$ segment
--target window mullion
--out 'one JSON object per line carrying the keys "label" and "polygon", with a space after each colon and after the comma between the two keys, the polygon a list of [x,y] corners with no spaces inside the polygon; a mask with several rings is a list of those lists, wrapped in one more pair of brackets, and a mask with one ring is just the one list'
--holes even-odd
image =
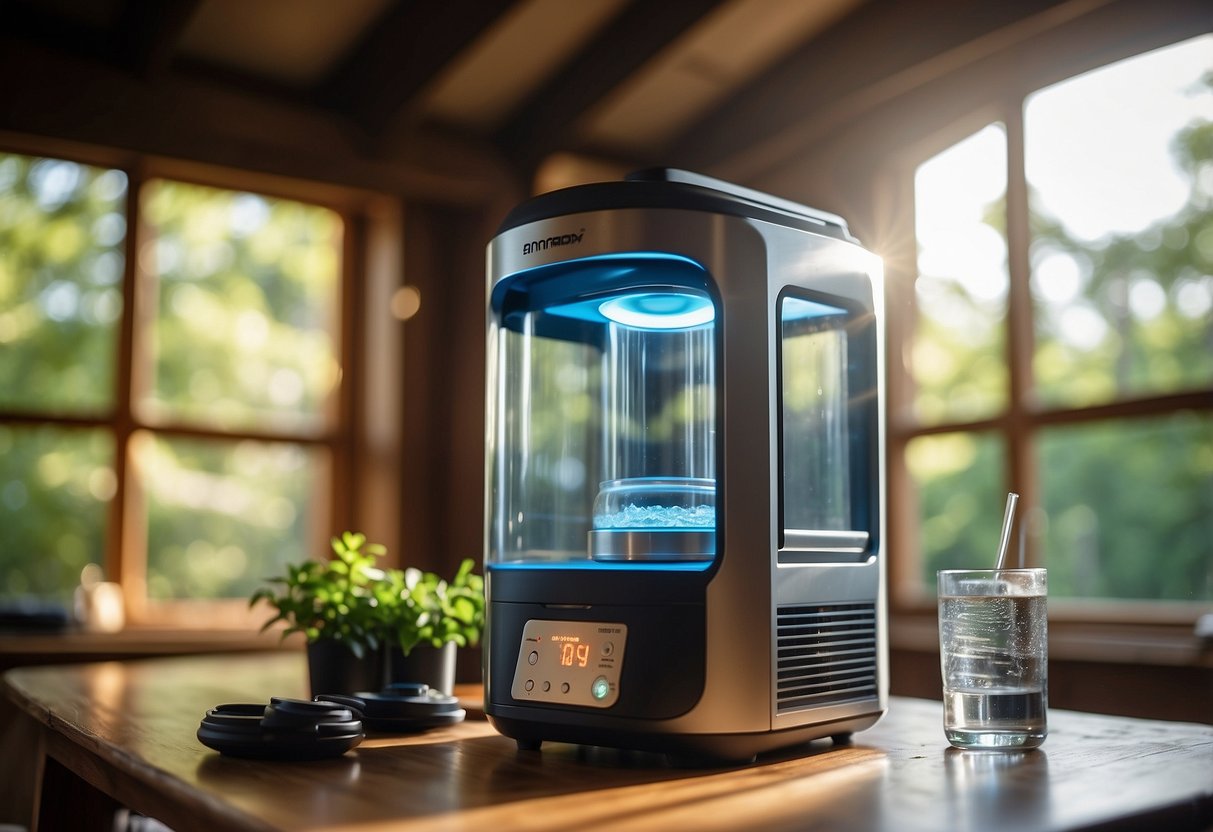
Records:
{"label": "window mullion", "polygon": [[359,469],[360,458],[356,448],[354,426],[362,423],[363,415],[361,407],[365,393],[362,371],[365,354],[361,338],[364,322],[361,318],[364,287],[360,275],[365,274],[366,224],[364,215],[347,211],[343,213],[342,264],[340,288],[341,314],[336,324],[339,331],[339,358],[343,373],[334,403],[336,408],[336,435],[332,447],[329,503],[332,507],[329,521],[335,534],[340,529],[360,527],[355,521],[362,495],[358,489],[364,472]]}
{"label": "window mullion", "polygon": [[124,243],[124,261],[122,281],[123,312],[120,318],[115,374],[114,409],[112,427],[114,434],[114,462],[116,489],[109,508],[105,553],[106,574],[121,583],[127,608],[131,608],[134,599],[127,578],[131,567],[127,523],[127,505],[132,492],[130,480],[129,453],[130,440],[136,428],[133,412],[133,369],[136,346],[134,333],[138,325],[138,293],[139,201],[143,178],[142,162],[135,162],[125,168],[127,187],[125,208],[127,227]]}
{"label": "window mullion", "polygon": [[[1006,413],[1007,469],[1011,488],[1018,491],[1027,507],[1039,505],[1039,493],[1032,455],[1032,430],[1030,415],[1033,385],[1032,359],[1034,350],[1029,251],[1031,240],[1028,187],[1026,177],[1023,108],[1018,98],[1006,105],[1007,161],[1006,223],[1009,276],[1006,341],[1009,387],[1008,404]],[[1026,565],[1035,564],[1037,552],[1031,537],[1027,539]],[[1021,523],[1030,516],[1026,511],[1019,514]]]}

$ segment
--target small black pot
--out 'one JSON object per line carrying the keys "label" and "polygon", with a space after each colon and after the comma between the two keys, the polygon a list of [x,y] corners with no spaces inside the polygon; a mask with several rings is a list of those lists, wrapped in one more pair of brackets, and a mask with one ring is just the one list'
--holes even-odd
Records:
{"label": "small black pot", "polygon": [[308,671],[312,697],[322,694],[353,694],[359,692],[376,692],[384,687],[384,659],[382,650],[368,650],[359,659],[346,644],[328,638],[307,644]]}
{"label": "small black pot", "polygon": [[436,648],[429,644],[418,644],[406,655],[396,647],[388,651],[386,666],[387,683],[423,683],[434,689],[450,695],[454,688],[457,651],[457,645],[453,642],[446,642],[442,647]]}

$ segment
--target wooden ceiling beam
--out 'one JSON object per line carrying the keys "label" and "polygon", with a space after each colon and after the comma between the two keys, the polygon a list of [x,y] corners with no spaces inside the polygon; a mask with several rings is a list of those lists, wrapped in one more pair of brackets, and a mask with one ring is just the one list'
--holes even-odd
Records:
{"label": "wooden ceiling beam", "polygon": [[0,0],[0,33],[10,38],[38,44],[54,50],[83,56],[96,60],[108,61],[110,57],[107,34],[95,25],[63,16],[38,5],[12,0]]}
{"label": "wooden ceiling beam", "polygon": [[651,3],[634,0],[616,18],[609,23],[563,67],[553,73],[549,80],[530,95],[495,137],[495,143],[523,170],[529,171],[550,153],[575,147],[575,127],[580,117],[694,24],[719,6],[723,0],[693,0]]}
{"label": "wooden ceiling beam", "polygon": [[918,0],[912,4],[898,0],[871,0],[747,85],[734,92],[713,111],[689,125],[667,147],[667,155],[694,169],[715,170],[730,159],[750,152],[775,136],[813,120],[815,113],[824,112],[849,97],[857,97],[892,78],[936,61],[950,52],[1032,16],[1066,6],[1072,15],[1104,4],[1108,0],[1021,0],[1015,3],[972,3],[965,0]]}
{"label": "wooden ceiling beam", "polygon": [[377,136],[406,112],[414,98],[457,55],[474,41],[511,6],[510,0],[446,0],[442,2],[427,0],[400,0],[367,29],[367,34],[355,44],[317,88],[317,98],[325,106],[348,115],[369,134]]}
{"label": "wooden ceiling beam", "polygon": [[25,137],[36,147],[39,137],[230,168],[362,189],[447,204],[480,205],[494,198],[509,180],[507,171],[487,144],[431,130],[414,129],[382,154],[369,155],[343,118],[318,108],[270,98],[175,71],[145,80],[100,59],[65,53],[12,38],[0,29],[0,76],[25,78],[26,82],[10,86],[0,110],[0,130]]}
{"label": "wooden ceiling beam", "polygon": [[141,77],[148,78],[163,72],[171,63],[188,25],[201,4],[201,0],[124,0],[111,33],[113,56],[116,64],[124,67]]}
{"label": "wooden ceiling beam", "polygon": [[201,0],[125,0],[117,6],[112,19],[98,24],[77,20],[29,3],[0,3],[3,14],[3,32],[9,37],[96,61],[147,78],[166,69],[173,58],[181,38],[191,18],[201,4]]}

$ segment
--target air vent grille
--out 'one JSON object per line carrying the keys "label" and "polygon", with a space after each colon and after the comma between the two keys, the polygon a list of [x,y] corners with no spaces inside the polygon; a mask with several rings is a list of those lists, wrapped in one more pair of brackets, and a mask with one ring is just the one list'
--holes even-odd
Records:
{"label": "air vent grille", "polygon": [[793,605],[780,607],[777,612],[777,713],[807,708],[877,698],[877,651],[876,612],[874,604],[830,604],[826,605]]}

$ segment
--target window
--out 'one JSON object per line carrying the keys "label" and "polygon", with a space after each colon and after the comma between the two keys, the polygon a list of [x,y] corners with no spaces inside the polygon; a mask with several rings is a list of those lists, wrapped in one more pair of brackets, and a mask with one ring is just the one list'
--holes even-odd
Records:
{"label": "window", "polygon": [[1213,36],[1207,35],[1110,65],[1015,99],[998,118],[920,163],[914,178],[918,272],[906,366],[911,391],[890,428],[895,467],[913,495],[907,527],[916,529],[916,558],[897,583],[901,599],[929,598],[938,568],[989,565],[994,557],[1005,492],[1013,488],[1025,495],[1026,561],[1050,568],[1050,596],[1060,601],[1147,601],[1162,616],[1168,608],[1183,616],[1213,600],[1213,71]]}
{"label": "window", "polygon": [[285,198],[147,175],[156,165],[145,160],[129,168],[83,164],[69,159],[0,153],[0,599],[29,598],[68,604],[85,565],[96,564],[123,586],[129,620],[139,623],[216,623],[199,615],[199,600],[234,612],[265,576],[279,572],[282,564],[321,551],[334,515],[334,472],[346,459],[350,427],[340,391],[347,362],[339,329],[345,301],[343,217],[331,208]]}

